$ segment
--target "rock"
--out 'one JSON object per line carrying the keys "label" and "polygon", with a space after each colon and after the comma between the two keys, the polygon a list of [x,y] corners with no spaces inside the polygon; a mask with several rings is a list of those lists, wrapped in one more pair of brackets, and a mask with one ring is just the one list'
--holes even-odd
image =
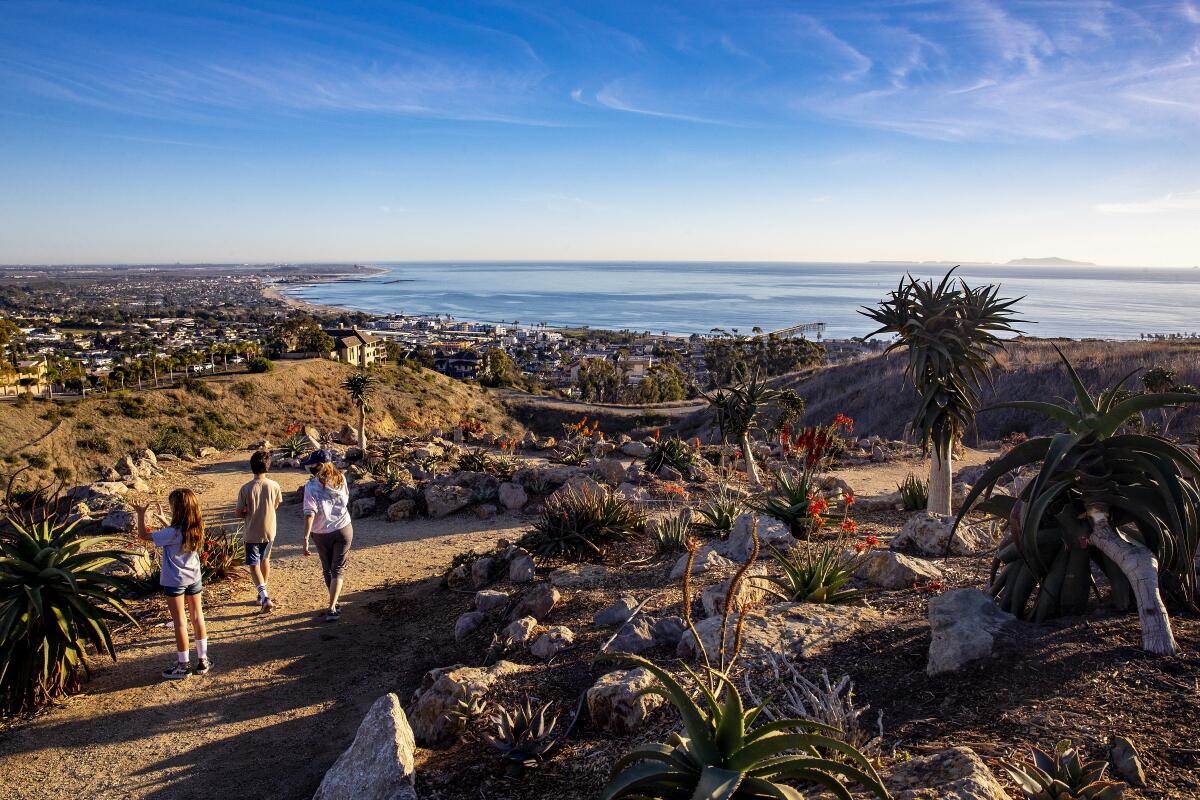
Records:
{"label": "rock", "polygon": [[471,503],[472,499],[470,490],[460,486],[449,486],[434,484],[428,484],[424,490],[424,496],[429,516],[434,519],[443,518],[462,509]]}
{"label": "rock", "polygon": [[158,459],[155,453],[151,450],[147,448],[142,451],[140,460],[146,461],[153,468],[158,466]]}
{"label": "rock", "polygon": [[[874,624],[884,619],[879,612],[868,607],[797,602],[775,604],[767,607],[762,615],[748,616],[743,627],[743,658],[750,661],[760,660],[766,652],[778,652],[781,645],[801,658],[809,658],[821,652],[833,643],[847,640],[865,625]],[[718,652],[722,617],[714,616],[695,623],[695,628],[711,657]],[[682,634],[677,650],[678,656],[696,659],[700,654],[690,630]],[[731,613],[726,633],[726,646],[731,649],[738,615]]]}
{"label": "rock", "polygon": [[620,446],[620,451],[625,455],[637,458],[644,458],[650,452],[650,448],[642,442],[630,441]]}
{"label": "rock", "polygon": [[943,575],[941,569],[936,565],[923,559],[907,556],[897,552],[888,550],[874,551],[855,575],[875,586],[888,589],[898,589],[910,587],[915,583],[922,584],[941,579]]}
{"label": "rock", "polygon": [[486,612],[502,608],[508,605],[510,598],[508,594],[502,591],[494,590],[483,590],[476,592],[474,598],[474,603],[475,609],[482,612]]}
{"label": "rock", "polygon": [[152,492],[152,487],[147,481],[140,477],[136,477],[128,481],[128,485],[129,489],[135,492],[146,494]]}
{"label": "rock", "polygon": [[515,619],[525,616],[529,616],[539,621],[546,617],[562,598],[561,592],[553,586],[548,584],[540,584],[530,589],[523,595],[511,614],[509,619]]}
{"label": "rock", "polygon": [[607,579],[610,573],[609,569],[604,566],[584,563],[565,566],[550,573],[548,579],[551,585],[564,589],[593,588]]}
{"label": "rock", "polygon": [[524,616],[513,621],[503,629],[500,639],[513,645],[521,645],[527,643],[532,637],[538,623],[533,616]]}
{"label": "rock", "polygon": [[594,459],[603,459],[608,457],[616,450],[616,446],[611,442],[602,440],[594,443],[590,451]]}
{"label": "rock", "polygon": [[547,485],[561,486],[576,478],[585,477],[587,476],[582,468],[571,465],[556,465],[543,470],[538,473],[540,480],[544,480]]}
{"label": "rock", "polygon": [[140,474],[133,456],[127,455],[117,461],[115,467],[118,474],[124,477],[136,477]]}
{"label": "rock", "polygon": [[623,482],[617,487],[616,492],[627,500],[634,502],[644,502],[646,499],[646,493],[639,487],[627,482]]}
{"label": "rock", "polygon": [[[767,597],[765,588],[766,582],[763,576],[767,573],[764,565],[756,565],[743,579],[739,584],[733,606],[735,611],[749,603],[755,603]],[[726,580],[706,587],[701,593],[701,602],[705,617],[717,616],[723,613],[725,600],[730,580]]]}
{"label": "rock", "polygon": [[115,481],[106,481],[88,485],[85,489],[87,498],[100,497],[106,497],[114,500],[124,495],[128,492],[128,488],[124,483]]}
{"label": "rock", "polygon": [[498,512],[498,509],[496,505],[491,503],[484,503],[475,507],[475,513],[478,518],[485,520],[490,519],[496,516]]}
{"label": "rock", "polygon": [[[700,550],[693,561],[691,574],[695,575],[715,569],[733,566],[733,562],[719,554],[708,546]],[[682,578],[687,570],[687,561],[688,557],[685,553],[677,562],[669,576],[672,581]]]}
{"label": "rock", "polygon": [[326,773],[313,800],[343,800],[348,797],[357,800],[418,800],[414,786],[415,772],[415,736],[397,696],[391,692],[379,698],[365,716],[351,745]]}
{"label": "rock", "polygon": [[507,509],[511,511],[517,511],[523,508],[528,501],[528,496],[526,492],[519,484],[511,482],[505,482],[498,485],[497,495],[500,503]]}
{"label": "rock", "polygon": [[458,730],[459,723],[450,715],[459,708],[460,703],[481,700],[499,678],[520,670],[515,664],[505,661],[499,661],[490,668],[476,668],[459,665],[431,670],[423,678],[413,697],[413,702],[409,712],[409,719],[417,742],[427,746],[435,746],[446,743]]}
{"label": "rock", "polygon": [[885,452],[881,446],[876,445],[871,449],[870,458],[872,462],[880,463],[886,460],[887,456]]}
{"label": "rock", "polygon": [[[910,549],[923,555],[944,556],[954,523],[954,516],[931,516],[922,511],[909,516],[900,533],[890,543],[890,547],[897,550]],[[990,550],[994,545],[991,535],[980,527],[963,524],[955,531],[949,553],[956,555],[971,555]]]}
{"label": "rock", "polygon": [[617,734],[630,734],[645,726],[651,713],[665,702],[660,695],[644,692],[656,684],[656,680],[652,674],[643,668],[630,671],[617,670],[603,676],[586,692],[586,701],[591,719],[600,729]]}
{"label": "rock", "polygon": [[181,459],[177,455],[167,453],[156,454],[156,463],[161,466],[162,464],[169,463],[179,463]]}
{"label": "rock", "polygon": [[499,481],[495,476],[485,473],[465,471],[456,474],[453,480],[454,484],[467,489],[471,493],[471,502],[490,502],[496,500],[498,495]]}
{"label": "rock", "polygon": [[899,491],[889,493],[880,495],[865,497],[857,497],[853,508],[857,512],[870,512],[895,509],[902,505],[902,499]]}
{"label": "rock", "polygon": [[532,557],[527,554],[521,554],[514,557],[509,563],[509,580],[515,583],[527,583],[533,580],[535,566]]}
{"label": "rock", "polygon": [[219,455],[219,451],[213,447],[206,446],[199,449],[197,456],[201,459],[211,458]]}
{"label": "rock", "polygon": [[895,764],[881,776],[894,800],[1008,800],[1009,796],[983,761],[971,748],[955,747]]}
{"label": "rock", "polygon": [[344,456],[346,461],[352,463],[357,463],[362,462],[365,458],[365,451],[355,445],[347,448]]}
{"label": "rock", "polygon": [[416,504],[414,500],[410,498],[402,498],[388,505],[386,513],[388,521],[395,522],[411,519],[415,516]]}
{"label": "rock", "polygon": [[485,556],[475,560],[471,566],[471,580],[472,584],[476,589],[487,585],[492,582],[495,560],[491,557]]}
{"label": "rock", "polygon": [[593,624],[600,627],[606,627],[625,623],[630,617],[638,604],[634,597],[625,596],[595,614],[593,618]]}
{"label": "rock", "polygon": [[480,611],[469,611],[459,616],[455,623],[454,636],[456,641],[462,641],[469,636],[481,626],[487,617]]}
{"label": "rock", "polygon": [[575,638],[573,633],[567,626],[551,626],[535,640],[529,651],[536,657],[545,660],[551,659],[559,652],[573,643]]}
{"label": "rock", "polygon": [[556,439],[551,436],[539,439],[536,441],[536,449],[541,450],[549,450],[555,448],[557,445]]}
{"label": "rock", "polygon": [[374,497],[362,497],[351,502],[350,511],[352,518],[361,518],[372,515],[376,508],[376,502]]}
{"label": "rock", "polygon": [[619,631],[608,648],[609,652],[635,654],[654,647],[658,643],[655,638],[649,622],[643,617],[639,617],[624,624]]}
{"label": "rock", "polygon": [[685,622],[680,616],[672,615],[655,620],[651,625],[651,630],[657,645],[666,646],[670,648],[676,648],[686,628]]}
{"label": "rock", "polygon": [[101,526],[102,530],[106,532],[117,532],[121,533],[133,531],[135,524],[135,518],[133,513],[129,510],[123,507],[117,507],[109,511],[102,521]]}
{"label": "rock", "polygon": [[569,493],[584,493],[594,495],[604,495],[605,489],[599,484],[590,478],[581,475],[572,478],[568,481],[551,495],[551,499],[555,499],[560,498]]}
{"label": "rock", "polygon": [[767,545],[786,553],[797,544],[786,525],[770,518],[747,513],[739,515],[729,536],[715,546],[716,551],[721,555],[734,561],[743,562],[749,558],[753,548],[752,526],[756,516],[758,521],[757,529],[760,548],[760,559],[767,555]]}
{"label": "rock", "polygon": [[662,480],[672,482],[679,482],[683,480],[684,476],[682,472],[672,466],[663,464],[657,472],[657,476]]}
{"label": "rock", "polygon": [[320,449],[323,445],[323,438],[319,430],[313,426],[309,425],[305,425],[302,430],[302,434],[307,440],[312,449]]}
{"label": "rock", "polygon": [[1146,777],[1137,750],[1128,738],[1121,736],[1115,736],[1112,740],[1108,753],[1108,760],[1114,774],[1119,778],[1136,787],[1144,787],[1146,783]]}
{"label": "rock", "polygon": [[624,480],[626,473],[626,467],[621,461],[614,459],[605,459],[595,463],[592,468],[593,474],[608,484],[615,486],[619,484]]}
{"label": "rock", "polygon": [[974,660],[991,656],[999,643],[1011,637],[1010,626],[1015,623],[1015,617],[1001,610],[986,593],[977,589],[963,588],[948,591],[929,600],[929,617],[931,636],[926,673],[932,676],[952,672]]}

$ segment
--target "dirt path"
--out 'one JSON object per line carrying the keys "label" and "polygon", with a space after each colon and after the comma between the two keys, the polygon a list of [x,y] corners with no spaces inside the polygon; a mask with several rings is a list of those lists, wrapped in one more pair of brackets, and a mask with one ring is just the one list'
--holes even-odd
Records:
{"label": "dirt path", "polygon": [[[343,616],[337,624],[326,624],[317,616],[325,593],[318,560],[301,554],[299,505],[286,503],[280,512],[280,532],[273,559],[271,593],[282,607],[273,614],[260,615],[249,580],[231,581],[205,593],[213,673],[183,681],[162,681],[158,673],[172,659],[172,634],[160,600],[152,601],[150,620],[118,637],[119,663],[100,662],[85,692],[33,719],[0,731],[0,770],[5,798],[275,798],[310,798],[325,771],[348,744],[369,705],[384,692],[411,688],[422,671],[436,665],[446,643],[428,641],[431,636],[444,638],[451,623],[442,624],[443,609],[431,597],[437,576],[457,551],[490,547],[497,538],[519,536],[519,519],[502,517],[485,522],[463,517],[395,524],[376,518],[357,520]],[[245,479],[246,453],[197,469],[192,476],[210,524],[231,515],[231,504]],[[385,585],[397,586],[410,614],[384,614],[368,607]],[[303,484],[305,474],[291,470],[273,475],[287,493]]]}

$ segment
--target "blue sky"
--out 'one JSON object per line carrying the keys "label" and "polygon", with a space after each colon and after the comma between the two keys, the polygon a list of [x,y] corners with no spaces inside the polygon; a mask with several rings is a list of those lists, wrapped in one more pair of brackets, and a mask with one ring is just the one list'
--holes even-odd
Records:
{"label": "blue sky", "polygon": [[186,3],[70,3],[0,2],[0,262],[421,260],[426,259],[991,260],[1054,255],[1111,264],[1190,265],[1200,263],[1200,0],[1149,2],[804,2]]}

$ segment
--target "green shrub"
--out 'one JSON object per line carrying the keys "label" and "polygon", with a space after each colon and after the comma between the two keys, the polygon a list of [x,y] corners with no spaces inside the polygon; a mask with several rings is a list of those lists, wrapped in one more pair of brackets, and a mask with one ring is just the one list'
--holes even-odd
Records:
{"label": "green shrub", "polygon": [[908,511],[913,511],[926,509],[928,505],[928,480],[917,477],[910,473],[898,486],[903,508]]}
{"label": "green shrub", "polygon": [[171,424],[159,428],[148,444],[148,448],[158,454],[169,454],[181,457],[195,455],[197,447],[194,437],[191,433],[179,425]]}
{"label": "green shrub", "polygon": [[49,461],[48,457],[40,453],[30,453],[22,455],[24,459],[29,466],[38,469],[45,469],[49,467]]}
{"label": "green shrub", "polygon": [[272,371],[274,365],[272,361],[262,356],[251,358],[247,363],[247,368],[249,372],[258,374],[265,373]]}
{"label": "green shrub", "polygon": [[240,381],[232,385],[232,390],[237,396],[243,400],[248,400],[255,395],[256,388],[254,384],[247,381]]}
{"label": "green shrub", "polygon": [[676,437],[670,437],[657,440],[646,457],[645,464],[648,471],[655,474],[664,466],[669,466],[686,475],[695,462],[696,456],[695,451],[686,443]]}
{"label": "green shrub", "polygon": [[281,453],[286,457],[291,458],[299,458],[312,451],[313,447],[311,442],[307,436],[296,434],[283,441],[280,446]]}
{"label": "green shrub", "polygon": [[88,673],[87,656],[88,645],[116,659],[107,621],[123,618],[131,619],[120,596],[126,582],[110,574],[112,565],[127,562],[127,552],[108,548],[113,539],[78,536],[71,526],[47,522],[32,526],[9,519],[10,533],[0,543],[0,662],[0,709],[9,714],[32,708],[78,690],[82,677]]}
{"label": "green shrub", "polygon": [[113,450],[111,443],[105,435],[101,434],[95,434],[76,439],[76,446],[81,449],[93,451],[102,454],[111,454]]}
{"label": "green shrub", "polygon": [[567,488],[555,494],[545,503],[541,517],[534,524],[534,530],[522,537],[520,544],[534,554],[543,558],[562,558],[575,561],[602,558],[610,546],[644,528],[645,518],[636,506],[622,496],[603,490],[579,490]]}
{"label": "green shrub", "polygon": [[134,419],[143,419],[150,416],[150,410],[144,397],[133,395],[123,395],[117,397],[116,401],[120,413],[129,418]]}
{"label": "green shrub", "polygon": [[218,399],[218,393],[210,386],[205,382],[196,378],[188,377],[182,383],[183,388],[189,393],[193,394],[203,399],[212,401]]}

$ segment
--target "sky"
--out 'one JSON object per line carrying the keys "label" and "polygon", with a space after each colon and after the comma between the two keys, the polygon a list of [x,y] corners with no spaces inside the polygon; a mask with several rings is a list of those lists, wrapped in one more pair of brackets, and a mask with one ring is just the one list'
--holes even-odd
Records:
{"label": "sky", "polygon": [[835,2],[420,2],[66,2],[0,1],[0,263],[43,263],[499,260],[994,261],[1050,255],[1111,265],[1200,265],[1200,1],[1010,0]]}

